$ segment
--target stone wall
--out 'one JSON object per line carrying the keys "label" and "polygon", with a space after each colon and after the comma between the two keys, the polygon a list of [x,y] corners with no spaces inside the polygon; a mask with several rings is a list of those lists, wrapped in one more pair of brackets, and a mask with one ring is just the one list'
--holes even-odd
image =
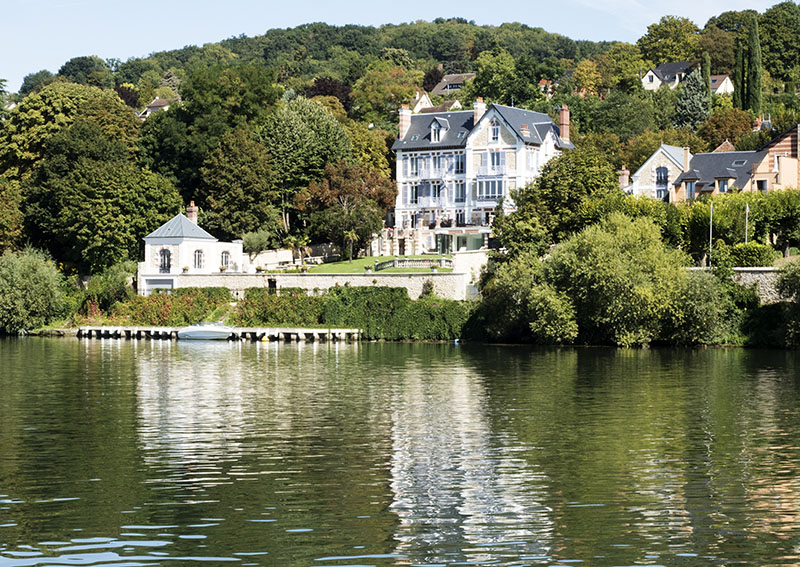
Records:
{"label": "stone wall", "polygon": [[431,280],[435,295],[446,299],[463,300],[467,298],[471,276],[467,273],[424,273],[360,274],[268,273],[262,274],[220,273],[207,275],[178,274],[174,276],[174,288],[197,287],[227,287],[237,299],[243,298],[245,289],[252,287],[269,287],[272,279],[276,288],[303,288],[310,294],[324,293],[328,289],[337,285],[362,286],[405,287],[411,299],[416,299],[421,295],[424,283]]}
{"label": "stone wall", "polygon": [[763,304],[775,303],[782,300],[777,290],[777,280],[780,269],[772,267],[758,267],[756,268],[734,268],[734,274],[733,278],[737,283],[748,286],[756,284],[759,297]]}

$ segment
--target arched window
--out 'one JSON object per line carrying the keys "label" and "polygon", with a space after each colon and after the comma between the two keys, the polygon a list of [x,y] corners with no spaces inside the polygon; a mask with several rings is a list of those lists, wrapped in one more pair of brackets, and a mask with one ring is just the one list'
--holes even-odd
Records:
{"label": "arched window", "polygon": [[161,249],[159,255],[159,273],[169,273],[171,265],[171,252],[167,249]]}
{"label": "arched window", "polygon": [[221,266],[228,268],[230,265],[230,255],[228,251],[223,251],[221,254]]}
{"label": "arched window", "polygon": [[202,269],[204,264],[204,256],[203,251],[198,249],[194,251],[194,269]]}
{"label": "arched window", "polygon": [[657,167],[656,170],[656,198],[663,199],[667,195],[668,191],[669,175],[668,168],[664,167]]}
{"label": "arched window", "polygon": [[499,123],[496,121],[492,121],[490,125],[491,129],[490,134],[490,142],[499,142],[500,130]]}
{"label": "arched window", "polygon": [[433,122],[431,126],[431,141],[434,142],[439,142],[440,140],[440,132],[441,128],[439,124],[437,122]]}

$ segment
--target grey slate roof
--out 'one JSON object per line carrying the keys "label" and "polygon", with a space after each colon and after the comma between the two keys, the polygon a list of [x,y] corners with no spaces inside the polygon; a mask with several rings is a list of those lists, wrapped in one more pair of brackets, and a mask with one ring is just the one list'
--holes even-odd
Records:
{"label": "grey slate roof", "polygon": [[700,153],[695,155],[690,162],[690,170],[681,174],[675,181],[674,185],[679,186],[684,180],[696,182],[698,190],[712,190],[716,179],[734,179],[732,185],[741,188],[745,186],[752,174],[754,167],[764,159],[769,151],[741,151],[733,152]]}
{"label": "grey slate roof", "polygon": [[[391,150],[444,149],[458,148],[466,146],[468,136],[475,126],[473,110],[452,112],[416,114],[412,115],[409,129],[404,137],[395,141]],[[548,115],[518,108],[491,104],[484,115],[488,116],[490,109],[495,109],[500,116],[526,144],[541,145],[548,132],[552,130],[557,137],[557,147],[572,149],[573,143],[563,141],[560,137],[560,130]],[[440,142],[431,142],[430,135],[431,123],[437,119],[441,125],[450,124],[449,128],[441,131]],[[527,126],[527,136],[524,130],[522,125]],[[460,131],[464,134],[459,138]]]}
{"label": "grey slate roof", "polygon": [[664,63],[655,68],[654,72],[658,78],[665,82],[672,83],[680,72],[687,75],[691,72],[691,64],[687,61],[683,61],[681,62],[674,62]]}
{"label": "grey slate roof", "polygon": [[181,213],[180,213],[162,225],[157,229],[145,237],[145,239],[203,239],[216,241],[217,239],[201,228]]}

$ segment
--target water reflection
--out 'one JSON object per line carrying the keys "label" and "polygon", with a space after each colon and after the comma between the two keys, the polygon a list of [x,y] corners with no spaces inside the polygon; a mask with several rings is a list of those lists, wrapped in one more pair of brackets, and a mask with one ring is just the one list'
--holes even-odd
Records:
{"label": "water reflection", "polygon": [[800,564],[800,400],[795,353],[727,349],[677,350],[540,349],[414,344],[269,344],[43,340],[0,340],[0,565],[146,565],[238,562],[243,565],[549,565],[576,562],[593,565]]}

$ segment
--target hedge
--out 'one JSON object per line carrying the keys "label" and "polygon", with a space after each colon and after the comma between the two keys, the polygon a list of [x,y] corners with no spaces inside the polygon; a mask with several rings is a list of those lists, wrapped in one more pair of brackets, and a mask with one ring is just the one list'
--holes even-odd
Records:
{"label": "hedge", "polygon": [[212,313],[232,300],[230,292],[227,288],[180,288],[168,293],[154,293],[148,296],[133,296],[129,301],[117,303],[114,308],[113,316],[123,318],[133,324],[168,326],[181,326],[193,324],[207,319]]}
{"label": "hedge", "polygon": [[461,331],[470,313],[470,308],[466,303],[429,297],[414,301],[409,298],[405,288],[369,287],[344,287],[331,288],[326,295],[310,296],[303,293],[281,290],[280,295],[276,295],[263,288],[253,288],[246,290],[244,301],[240,301],[235,316],[236,325],[245,326],[294,326],[359,328],[364,339],[402,340],[406,339],[429,340],[452,340],[461,336]]}

